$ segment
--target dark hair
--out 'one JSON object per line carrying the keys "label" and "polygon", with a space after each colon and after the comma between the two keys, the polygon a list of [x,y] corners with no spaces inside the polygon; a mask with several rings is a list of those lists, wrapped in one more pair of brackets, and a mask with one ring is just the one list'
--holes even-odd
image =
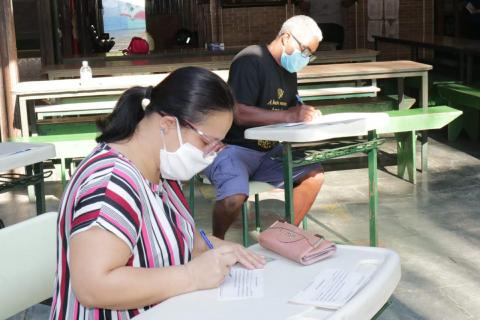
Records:
{"label": "dark hair", "polygon": [[[200,123],[207,114],[213,111],[228,111],[233,112],[234,102],[232,94],[227,84],[217,75],[205,69],[197,67],[186,67],[175,70],[162,81],[154,87],[134,87],[125,91],[119,99],[112,113],[102,120],[97,121],[97,126],[101,132],[96,142],[114,142],[128,138],[133,135],[138,124],[144,117],[154,112],[167,114],[177,117],[181,126],[185,125],[185,120],[194,123]],[[150,99],[150,102],[144,111],[141,103],[144,98]]]}

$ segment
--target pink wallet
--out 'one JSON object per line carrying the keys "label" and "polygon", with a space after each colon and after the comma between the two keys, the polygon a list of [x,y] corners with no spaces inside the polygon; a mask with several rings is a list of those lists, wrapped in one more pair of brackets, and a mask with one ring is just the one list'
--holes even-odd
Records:
{"label": "pink wallet", "polygon": [[263,247],[277,253],[282,256],[304,265],[309,265],[326,258],[335,253],[336,249],[336,245],[330,241],[326,240],[320,235],[305,231],[295,226],[283,221],[276,221],[267,229],[260,233],[259,240],[259,244]]}

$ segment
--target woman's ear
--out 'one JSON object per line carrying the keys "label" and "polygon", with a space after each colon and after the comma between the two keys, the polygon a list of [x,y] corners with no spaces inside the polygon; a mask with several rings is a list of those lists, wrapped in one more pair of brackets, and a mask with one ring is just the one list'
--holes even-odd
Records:
{"label": "woman's ear", "polygon": [[172,129],[175,130],[176,130],[177,122],[176,118],[172,116],[167,115],[165,116],[161,116],[160,121],[160,126],[164,133],[168,133],[168,131]]}

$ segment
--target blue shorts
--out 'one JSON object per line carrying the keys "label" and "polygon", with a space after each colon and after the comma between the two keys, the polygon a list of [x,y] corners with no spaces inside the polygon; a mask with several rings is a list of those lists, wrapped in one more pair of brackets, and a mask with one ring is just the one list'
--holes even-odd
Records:
{"label": "blue shorts", "polygon": [[[227,197],[239,194],[249,195],[249,180],[266,182],[282,189],[284,184],[283,167],[281,158],[282,152],[282,146],[278,145],[268,152],[263,152],[234,145],[228,145],[225,149],[220,152],[212,164],[203,171],[203,174],[209,179],[216,189],[216,201],[221,200]],[[293,179],[294,183],[300,180],[309,173],[315,170],[321,170],[322,166],[319,164],[312,164],[299,167],[293,168]]]}

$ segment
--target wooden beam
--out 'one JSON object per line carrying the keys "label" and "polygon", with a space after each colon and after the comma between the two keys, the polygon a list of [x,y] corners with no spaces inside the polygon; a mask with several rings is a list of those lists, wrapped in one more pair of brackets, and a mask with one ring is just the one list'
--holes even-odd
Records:
{"label": "wooden beam", "polygon": [[53,28],[51,12],[52,10],[49,0],[41,0],[37,2],[37,9],[39,22],[40,32],[40,46],[42,65],[51,65],[55,63],[54,42],[54,33],[58,32]]}
{"label": "wooden beam", "polygon": [[[0,141],[3,142],[7,140],[8,136],[8,124],[6,112],[6,105],[5,94],[4,89],[3,74],[4,73],[0,72]],[[0,54],[0,56],[0,66],[2,65],[1,61],[2,59]]]}
{"label": "wooden beam", "polygon": [[[6,127],[2,127],[2,141],[4,136],[7,137],[12,137],[16,136],[16,132],[14,128],[14,120],[16,96],[11,93],[14,86],[19,81],[19,77],[17,61],[17,53],[12,1],[10,0],[0,0],[0,49],[2,80],[2,86],[4,98],[4,103],[0,103],[0,107],[4,108],[1,113],[6,117]],[[5,122],[2,119],[1,123]]]}

